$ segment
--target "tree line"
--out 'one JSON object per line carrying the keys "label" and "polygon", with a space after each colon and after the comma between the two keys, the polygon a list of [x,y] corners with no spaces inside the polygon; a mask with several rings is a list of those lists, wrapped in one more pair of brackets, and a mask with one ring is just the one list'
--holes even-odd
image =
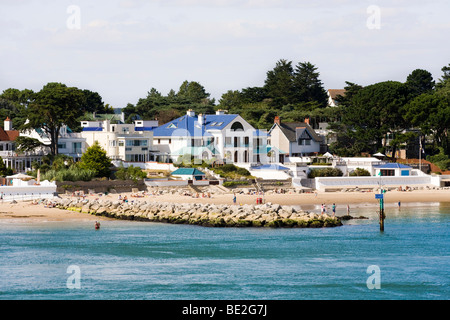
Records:
{"label": "tree line", "polygon": [[[351,156],[366,153],[385,152],[387,148],[387,137],[391,138],[389,146],[393,155],[400,146],[405,145],[416,139],[420,140],[419,145],[423,146],[422,154],[430,157],[437,154],[441,154],[440,161],[446,160],[450,154],[450,138],[447,131],[450,126],[450,65],[442,68],[443,73],[442,78],[435,82],[430,72],[422,69],[416,69],[409,74],[405,82],[391,81],[386,81],[363,87],[354,83],[347,82],[345,96],[338,97],[339,105],[336,109],[339,113],[339,117],[342,121],[332,123],[331,128],[338,134],[337,141],[331,145],[331,151],[342,156]],[[445,161],[440,164],[444,170],[450,167],[450,161]]]}
{"label": "tree line", "polygon": [[[276,116],[280,116],[284,122],[304,121],[308,117],[314,126],[319,122],[327,122],[337,135],[337,141],[330,146],[331,151],[339,155],[354,155],[387,151],[386,137],[391,136],[390,146],[395,155],[395,150],[415,137],[420,137],[427,154],[431,156],[442,154],[444,158],[450,154],[450,146],[448,133],[450,112],[450,64],[442,68],[442,77],[436,82],[429,71],[419,69],[413,70],[408,76],[405,82],[395,81],[385,81],[366,86],[346,82],[345,95],[338,97],[338,107],[328,107],[328,98],[317,67],[310,62],[300,62],[296,64],[285,59],[279,59],[272,70],[268,70],[262,86],[256,87],[247,87],[240,90],[227,90],[217,103],[199,82],[185,80],[177,90],[170,90],[167,95],[163,95],[155,88],[151,88],[146,97],[140,98],[136,104],[129,103],[122,110],[128,123],[136,119],[151,120],[157,119],[162,125],[184,114],[189,108],[199,113],[209,114],[218,109],[223,109],[240,115],[256,128],[270,129]],[[0,96],[0,117],[10,117],[15,127],[21,130],[32,128],[42,128],[51,139],[51,154],[56,155],[58,151],[58,132],[62,125],[66,124],[74,131],[80,130],[80,121],[88,113],[113,113],[113,109],[102,101],[102,97],[96,92],[67,86],[61,83],[48,83],[38,93],[28,89],[6,89]]]}

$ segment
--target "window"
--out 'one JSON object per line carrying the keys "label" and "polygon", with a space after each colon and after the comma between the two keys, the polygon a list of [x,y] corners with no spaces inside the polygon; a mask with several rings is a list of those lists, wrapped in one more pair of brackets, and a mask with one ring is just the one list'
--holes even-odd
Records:
{"label": "window", "polygon": [[119,147],[123,147],[125,144],[126,143],[122,140],[120,141],[119,142]]}
{"label": "window", "polygon": [[391,170],[383,169],[381,171],[381,176],[395,176],[395,170]]}
{"label": "window", "polygon": [[66,149],[66,143],[58,143],[58,149]]}
{"label": "window", "polygon": [[311,139],[302,139],[301,137],[298,141],[298,145],[309,145],[307,146],[311,145]]}
{"label": "window", "polygon": [[80,142],[74,142],[73,145],[73,153],[82,153],[82,143]]}
{"label": "window", "polygon": [[173,123],[172,123],[166,128],[173,129],[174,129],[178,127]]}
{"label": "window", "polygon": [[110,143],[110,147],[116,147],[117,143],[117,141],[115,140],[111,140]]}
{"label": "window", "polygon": [[243,125],[239,122],[235,122],[231,127],[231,130],[234,131],[244,131],[244,129]]}
{"label": "window", "polygon": [[126,146],[128,147],[132,147],[147,146],[148,144],[147,140],[127,140],[126,142]]}

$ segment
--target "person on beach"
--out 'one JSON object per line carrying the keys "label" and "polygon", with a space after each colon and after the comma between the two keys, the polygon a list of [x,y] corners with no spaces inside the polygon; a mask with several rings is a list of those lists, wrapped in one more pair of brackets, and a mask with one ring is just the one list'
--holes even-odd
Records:
{"label": "person on beach", "polygon": [[347,205],[347,216],[350,216],[350,207],[351,206]]}
{"label": "person on beach", "polygon": [[399,210],[401,206],[401,202],[399,201],[398,201],[398,206]]}
{"label": "person on beach", "polygon": [[325,208],[323,203],[321,206],[321,214],[323,215],[325,211]]}
{"label": "person on beach", "polygon": [[97,220],[95,223],[95,229],[98,230],[100,229],[100,224]]}
{"label": "person on beach", "polygon": [[336,208],[336,206],[334,202],[332,206],[333,218],[335,216]]}
{"label": "person on beach", "polygon": [[236,204],[236,199],[237,201],[236,195],[234,192],[233,203]]}

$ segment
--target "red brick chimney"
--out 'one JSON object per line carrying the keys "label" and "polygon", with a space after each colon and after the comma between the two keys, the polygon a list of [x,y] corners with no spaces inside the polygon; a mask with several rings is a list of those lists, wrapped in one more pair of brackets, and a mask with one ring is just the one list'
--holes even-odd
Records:
{"label": "red brick chimney", "polygon": [[280,121],[281,123],[280,118],[279,116],[278,116],[276,116],[274,122],[276,124],[280,125]]}
{"label": "red brick chimney", "polygon": [[310,125],[310,118],[305,118],[304,122],[309,125]]}

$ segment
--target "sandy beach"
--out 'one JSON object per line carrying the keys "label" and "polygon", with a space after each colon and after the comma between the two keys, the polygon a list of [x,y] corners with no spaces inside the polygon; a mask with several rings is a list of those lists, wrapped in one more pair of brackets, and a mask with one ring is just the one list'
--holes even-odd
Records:
{"label": "sandy beach", "polygon": [[[334,202],[338,207],[349,205],[353,208],[360,206],[372,206],[377,207],[378,203],[373,192],[348,192],[324,193],[319,192],[315,193],[293,194],[265,194],[264,201],[284,205],[299,206],[307,210],[319,210],[322,203],[330,207]],[[93,216],[86,214],[62,210],[55,208],[48,208],[41,204],[33,204],[28,201],[23,202],[11,203],[8,202],[0,203],[0,220],[15,222],[76,221],[84,221],[109,220],[106,218]],[[391,191],[385,194],[385,199],[386,207],[393,206],[397,206],[399,200],[403,206],[422,205],[428,203],[450,203],[450,190],[416,190],[407,192]],[[233,205],[233,194],[215,194],[210,198],[174,195],[170,194],[158,195],[149,195],[139,198],[132,197],[132,193],[122,193],[123,196],[127,195],[128,199],[136,201],[170,202],[179,203],[203,203],[226,204]],[[256,198],[261,196],[251,195],[237,194],[237,205],[252,204],[256,204]],[[118,199],[119,194],[110,194],[105,196],[93,195],[87,196],[88,199],[110,200],[114,201]],[[67,197],[65,194],[60,197]]]}

